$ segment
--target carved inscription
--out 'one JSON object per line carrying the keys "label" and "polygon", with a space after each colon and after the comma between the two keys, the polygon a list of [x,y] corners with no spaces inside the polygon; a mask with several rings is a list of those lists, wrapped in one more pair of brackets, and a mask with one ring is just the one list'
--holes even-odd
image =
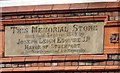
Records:
{"label": "carved inscription", "polygon": [[30,25],[23,25],[9,26],[5,26],[5,56],[24,56],[41,55],[57,55],[74,54],[102,54],[103,52],[103,38],[104,26],[103,22],[91,22],[87,23],[70,23],[52,24],[48,24]]}

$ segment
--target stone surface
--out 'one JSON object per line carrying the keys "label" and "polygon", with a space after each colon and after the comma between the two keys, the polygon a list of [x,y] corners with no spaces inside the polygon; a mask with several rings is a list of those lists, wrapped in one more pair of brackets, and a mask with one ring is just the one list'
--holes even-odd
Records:
{"label": "stone surface", "polygon": [[103,52],[103,36],[104,26],[103,22],[90,22],[88,23],[67,23],[55,24],[35,25],[31,25],[7,26],[5,28],[5,56],[24,56],[41,55],[57,55],[74,54],[102,54]]}

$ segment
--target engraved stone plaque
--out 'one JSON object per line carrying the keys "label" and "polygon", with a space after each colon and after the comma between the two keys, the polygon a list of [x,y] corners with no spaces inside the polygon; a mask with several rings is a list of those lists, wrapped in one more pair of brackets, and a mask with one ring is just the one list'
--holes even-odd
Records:
{"label": "engraved stone plaque", "polygon": [[102,22],[89,22],[85,23],[69,23],[51,24],[45,24],[27,25],[19,25],[9,26],[5,26],[5,56],[27,56],[44,55],[58,55],[75,54],[103,54],[103,45],[104,27],[104,23]]}

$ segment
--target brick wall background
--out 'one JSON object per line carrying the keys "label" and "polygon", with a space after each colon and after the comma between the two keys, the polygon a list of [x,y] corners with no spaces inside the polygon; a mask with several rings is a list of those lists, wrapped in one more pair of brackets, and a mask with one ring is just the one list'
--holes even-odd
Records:
{"label": "brick wall background", "polygon": [[[2,10],[2,17],[0,21],[0,62],[1,62],[0,66],[1,71],[5,73],[15,72],[37,72],[39,71],[43,73],[45,72],[50,73],[50,72],[61,73],[100,73],[119,73],[120,71],[120,24],[120,2],[102,2],[98,3],[92,3],[72,4],[68,4],[48,5],[43,5],[29,6],[9,7],[3,7]],[[10,25],[21,25],[28,24],[26,25],[33,24],[59,23],[78,22],[102,22],[100,21],[105,22],[104,27],[104,54],[100,55],[92,55],[94,54],[88,55],[71,55],[51,56],[40,56],[20,57],[5,57],[4,54],[4,42],[5,38],[4,35],[5,30],[4,27]]]}

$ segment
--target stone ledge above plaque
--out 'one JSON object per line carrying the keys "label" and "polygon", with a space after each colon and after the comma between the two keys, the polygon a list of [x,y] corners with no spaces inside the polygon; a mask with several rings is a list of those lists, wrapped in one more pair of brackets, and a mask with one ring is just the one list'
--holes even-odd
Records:
{"label": "stone ledge above plaque", "polygon": [[89,22],[85,23],[69,23],[51,24],[45,24],[27,25],[21,25],[9,26],[5,26],[5,56],[30,56],[47,55],[59,55],[76,54],[103,54],[103,50],[104,30],[104,23],[102,22]]}

